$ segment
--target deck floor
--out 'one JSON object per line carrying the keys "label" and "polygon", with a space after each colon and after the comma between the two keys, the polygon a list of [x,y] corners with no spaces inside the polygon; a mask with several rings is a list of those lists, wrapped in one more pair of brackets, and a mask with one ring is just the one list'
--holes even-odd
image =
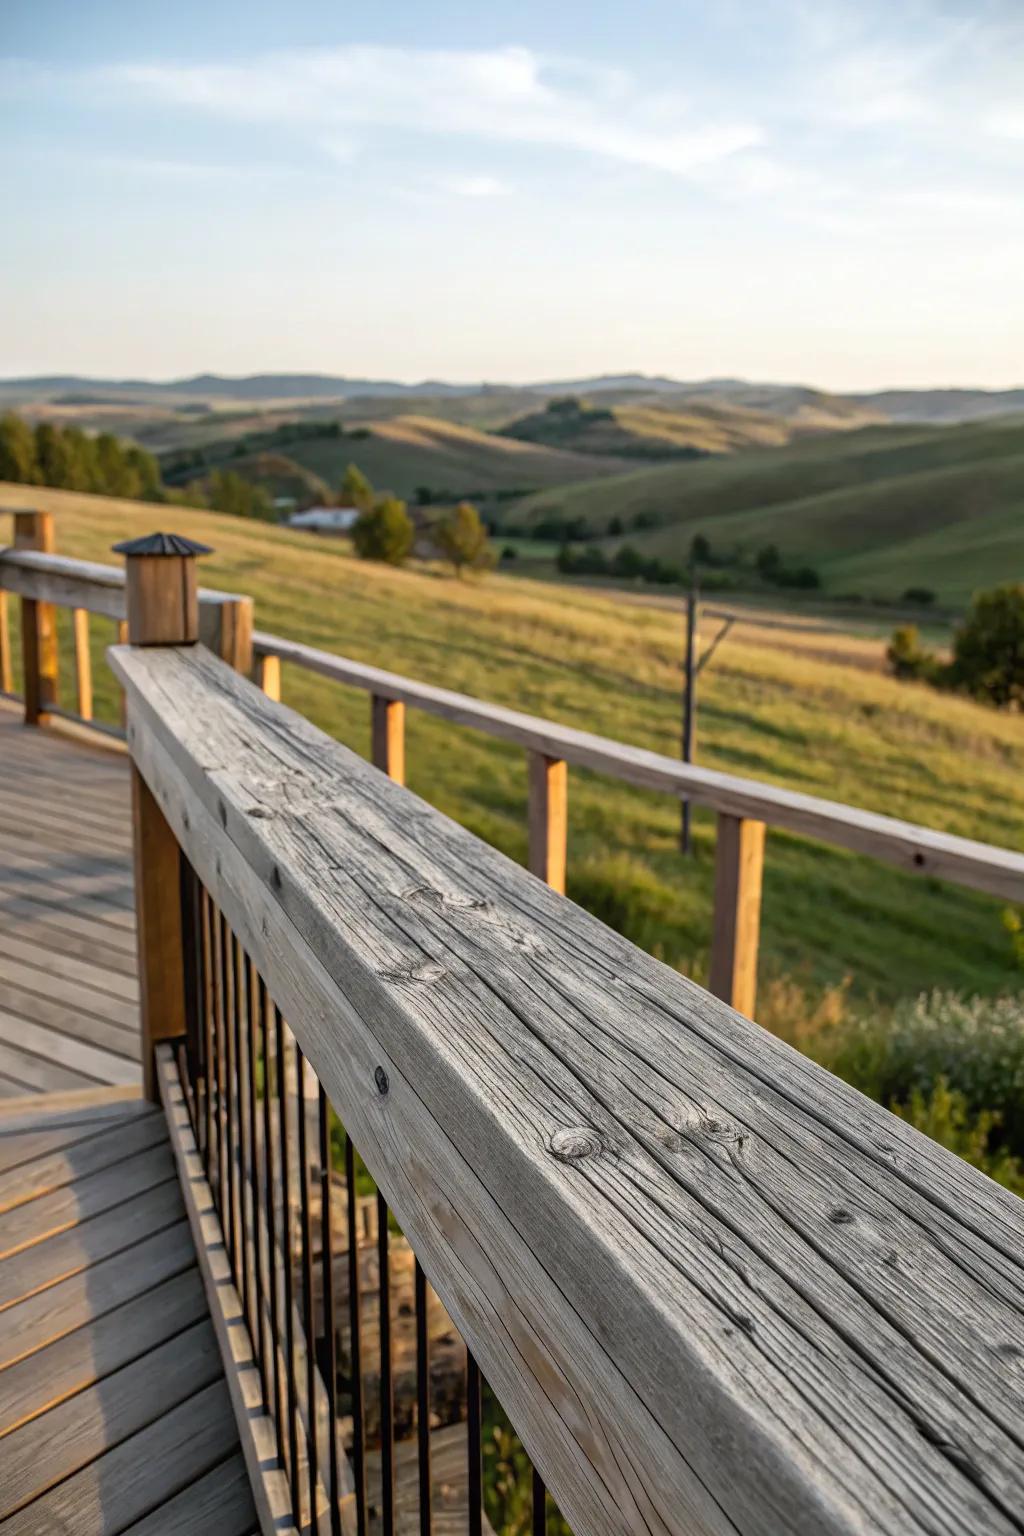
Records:
{"label": "deck floor", "polygon": [[133,1092],[107,1089],[84,1094],[48,1096],[0,1104],[0,1533],[7,1536],[73,1532],[78,1536],[203,1536],[250,1536],[258,1524],[163,1113]]}
{"label": "deck floor", "polygon": [[0,699],[0,1100],[27,1094],[140,1083],[138,1003],[131,858],[129,767],[123,754],[78,742],[56,729],[25,728],[19,705]]}

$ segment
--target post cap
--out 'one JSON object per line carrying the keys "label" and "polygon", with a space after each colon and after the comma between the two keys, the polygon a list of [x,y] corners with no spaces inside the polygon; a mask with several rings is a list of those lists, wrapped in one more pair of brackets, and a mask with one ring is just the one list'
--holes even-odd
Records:
{"label": "post cap", "polygon": [[196,556],[209,554],[213,552],[210,547],[177,534],[158,532],[118,543],[113,546],[113,552],[129,556]]}

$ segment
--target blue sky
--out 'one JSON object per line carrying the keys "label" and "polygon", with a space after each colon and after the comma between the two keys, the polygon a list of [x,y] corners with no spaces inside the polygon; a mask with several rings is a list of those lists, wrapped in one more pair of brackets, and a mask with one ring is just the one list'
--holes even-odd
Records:
{"label": "blue sky", "polygon": [[804,380],[838,388],[955,383],[1005,385],[1024,381],[1024,0],[603,0],[491,0],[490,5],[394,0],[382,8],[302,0],[274,6],[247,0],[3,0],[0,40],[0,173],[5,214],[0,291],[0,375],[61,371],[163,378],[192,372],[319,371],[388,377],[522,380],[621,370]]}

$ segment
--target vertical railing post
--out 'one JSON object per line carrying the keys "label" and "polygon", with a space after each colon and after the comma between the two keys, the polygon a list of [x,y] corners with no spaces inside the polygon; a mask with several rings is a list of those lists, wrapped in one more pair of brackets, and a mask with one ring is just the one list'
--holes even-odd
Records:
{"label": "vertical railing post", "polygon": [[248,678],[253,674],[253,600],[245,596],[223,596],[218,594],[205,597],[200,604],[200,637],[204,644],[230,666]]}
{"label": "vertical railing post", "polygon": [[72,613],[76,690],[77,714],[84,720],[91,720],[93,713],[93,697],[89,623],[89,612],[82,608],[73,608]]}
{"label": "vertical railing post", "polygon": [[405,706],[403,702],[373,694],[371,701],[372,762],[398,784],[405,784]]}
{"label": "vertical railing post", "polygon": [[[183,1034],[186,1026],[184,940],[181,891],[181,856],[177,841],[157,802],[134,762],[131,769],[135,889],[141,1010],[142,1057],[144,1092],[154,1102],[159,1096],[156,1082],[154,1052],[157,1042]],[[194,644],[198,638],[198,604],[195,556],[207,552],[206,547],[172,535],[157,534],[116,545],[114,550],[126,557],[126,600],[128,643],[133,646],[173,646]]]}
{"label": "vertical railing post", "polygon": [[13,693],[13,674],[10,645],[8,593],[4,590],[0,590],[0,693],[9,694]]}
{"label": "vertical railing post", "polygon": [[263,653],[256,658],[254,674],[256,683],[267,697],[275,701],[281,701],[281,680],[280,659],[277,655]]}
{"label": "vertical railing post", "polygon": [[[24,717],[26,725],[39,725],[45,722],[47,714],[58,704],[58,645],[56,611],[52,604],[24,598],[21,605]],[[14,548],[55,553],[54,519],[51,513],[34,510],[14,511]]]}
{"label": "vertical railing post", "polygon": [[718,814],[713,924],[709,982],[710,991],[748,1017],[753,1018],[756,994],[765,826],[763,822],[723,813]]}
{"label": "vertical railing post", "polygon": [[560,894],[565,894],[567,853],[567,762],[531,750],[528,754],[528,868]]}

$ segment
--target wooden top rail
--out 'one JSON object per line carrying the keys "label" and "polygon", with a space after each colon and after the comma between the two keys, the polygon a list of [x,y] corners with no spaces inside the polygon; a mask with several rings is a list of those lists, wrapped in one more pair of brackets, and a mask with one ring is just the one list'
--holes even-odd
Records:
{"label": "wooden top rail", "polygon": [[[113,648],[108,655],[128,698],[128,741],[137,767],[188,859],[259,969],[422,1263],[578,1536],[965,1536],[1020,1536],[1024,1506],[1024,1202],[625,940],[227,668],[203,648]],[[577,733],[559,733],[560,743],[588,752]]]}
{"label": "wooden top rail", "polygon": [[256,655],[272,655],[324,676],[518,744],[537,753],[611,775],[622,782],[667,793],[735,817],[752,819],[875,857],[911,871],[945,879],[1009,900],[1024,900],[1024,853],[941,832],[866,810],[695,765],[408,678],[295,641],[256,631],[252,642]]}
{"label": "wooden top rail", "polygon": [[[5,547],[0,549],[0,589],[35,600],[83,610],[117,620],[126,618],[125,573],[123,568],[46,553]],[[199,591],[200,605],[218,606],[238,602],[237,594],[204,588]]]}

